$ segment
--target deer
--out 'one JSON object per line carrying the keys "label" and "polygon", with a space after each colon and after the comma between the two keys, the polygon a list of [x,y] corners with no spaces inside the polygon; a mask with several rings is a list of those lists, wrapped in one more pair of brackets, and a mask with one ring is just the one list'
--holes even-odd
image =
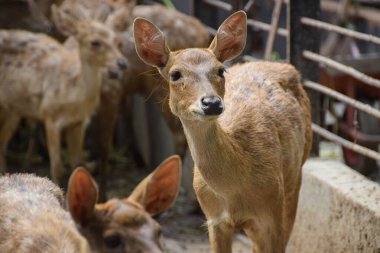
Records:
{"label": "deer", "polygon": [[0,234],[1,238],[0,243],[1,252],[8,253],[91,253],[87,240],[81,235],[77,229],[74,221],[71,217],[69,212],[64,209],[64,198],[61,189],[50,180],[30,174],[25,173],[23,174],[13,174],[0,177]]}
{"label": "deer", "polygon": [[226,69],[223,64],[239,55],[246,45],[247,19],[245,11],[237,11],[227,18],[218,29],[216,35],[208,48],[191,48],[175,51],[171,51],[162,32],[153,24],[142,17],[134,20],[134,38],[138,55],[145,63],[155,67],[169,84],[169,105],[172,113],[181,121],[194,163],[194,175],[193,186],[200,206],[206,217],[210,244],[213,253],[231,253],[232,236],[236,231],[243,230],[254,243],[253,252],[284,252],[291,233],[297,209],[298,196],[301,184],[302,166],[308,156],[310,149],[312,136],[310,114],[310,102],[302,87],[300,74],[294,67],[285,63],[259,61],[236,64]]}
{"label": "deer", "polygon": [[83,167],[78,167],[72,174],[69,180],[67,194],[67,206],[81,233],[88,241],[92,249],[100,253],[114,252],[117,253],[136,253],[140,252],[149,253],[160,253],[164,252],[164,246],[162,242],[160,226],[152,217],[161,213],[171,207],[177,196],[180,185],[181,171],[181,161],[179,155],[173,155],[165,160],[152,172],[148,175],[139,183],[128,197],[123,199],[113,198],[103,203],[97,203],[98,195],[98,188],[90,173]]}
{"label": "deer", "polygon": [[0,30],[0,173],[6,173],[6,163],[5,158],[6,148],[22,117],[42,122],[44,125],[50,162],[50,173],[54,182],[60,184],[65,173],[61,159],[61,134],[64,133],[67,146],[69,161],[71,168],[83,163],[82,153],[84,136],[87,123],[98,107],[100,99],[101,81],[103,70],[107,69],[108,76],[113,79],[120,78],[123,70],[127,68],[127,62],[118,49],[118,36],[110,29],[100,22],[92,21],[74,22],[54,8],[53,10],[59,18],[57,23],[71,31],[73,35],[62,44],[47,35],[18,30]]}

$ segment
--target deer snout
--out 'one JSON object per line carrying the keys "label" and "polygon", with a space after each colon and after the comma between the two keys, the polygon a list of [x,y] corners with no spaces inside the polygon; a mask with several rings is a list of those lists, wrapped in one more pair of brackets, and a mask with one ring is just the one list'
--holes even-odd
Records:
{"label": "deer snout", "polygon": [[224,108],[223,102],[221,98],[217,96],[206,96],[201,98],[201,107],[205,115],[219,115],[223,112]]}

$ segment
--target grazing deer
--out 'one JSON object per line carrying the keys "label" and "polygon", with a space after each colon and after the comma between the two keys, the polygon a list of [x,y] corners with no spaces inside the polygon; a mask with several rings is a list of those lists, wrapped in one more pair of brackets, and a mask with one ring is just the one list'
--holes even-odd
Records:
{"label": "grazing deer", "polygon": [[181,174],[181,162],[179,156],[171,156],[163,162],[149,175],[142,181],[138,185],[129,197],[124,199],[111,199],[104,203],[96,204],[98,195],[97,187],[94,181],[88,172],[84,169],[80,167],[76,169],[70,177],[67,196],[68,204],[69,209],[74,219],[79,225],[81,233],[86,237],[92,249],[100,253],[114,252],[115,253],[136,253],[140,252],[149,253],[158,253],[163,252],[163,246],[160,241],[160,225],[151,217],[164,211],[172,205],[176,198],[179,189]]}
{"label": "grazing deer", "polygon": [[82,148],[86,123],[97,107],[100,99],[101,77],[104,68],[108,68],[108,74],[110,78],[117,78],[121,76],[120,69],[126,68],[126,61],[117,48],[118,38],[114,32],[99,22],[87,21],[75,23],[58,14],[59,19],[57,23],[63,27],[67,27],[76,36],[68,38],[63,45],[46,35],[16,30],[0,31],[0,115],[0,157],[0,173],[4,173],[6,169],[5,156],[6,147],[16,128],[21,117],[31,118],[43,122],[45,127],[47,144],[50,160],[51,175],[54,181],[59,184],[64,173],[60,156],[61,132],[65,132],[70,164],[72,168],[82,161]]}
{"label": "grazing deer", "polygon": [[230,253],[233,233],[241,228],[254,242],[254,252],[284,252],[294,223],[301,180],[301,168],[308,155],[311,143],[310,107],[308,98],[301,85],[299,73],[289,64],[265,62],[254,62],[236,65],[226,70],[222,63],[239,55],[245,46],[246,38],[246,15],[242,10],[231,15],[219,28],[216,36],[209,47],[202,49],[196,48],[174,51],[170,50],[161,31],[149,21],[139,18],[134,21],[134,36],[138,54],[144,62],[156,67],[160,73],[169,83],[170,90],[169,99],[170,110],[181,120],[195,165],[194,172],[194,188],[200,205],[206,216],[212,253]]}
{"label": "grazing deer", "polygon": [[90,253],[89,247],[85,238],[79,233],[69,213],[63,209],[63,204],[64,200],[62,192],[54,183],[47,179],[35,176],[31,174],[14,174],[0,177],[0,248],[2,253]]}

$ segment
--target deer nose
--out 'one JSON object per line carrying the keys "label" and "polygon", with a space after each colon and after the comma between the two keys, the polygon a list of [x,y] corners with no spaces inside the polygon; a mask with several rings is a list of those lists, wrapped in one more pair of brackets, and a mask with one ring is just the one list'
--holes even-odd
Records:
{"label": "deer nose", "polygon": [[127,60],[123,59],[118,59],[117,62],[118,67],[123,70],[127,69],[128,65]]}
{"label": "deer nose", "polygon": [[220,115],[223,111],[224,108],[223,103],[220,97],[214,96],[206,96],[201,99],[201,107],[205,114],[206,115]]}

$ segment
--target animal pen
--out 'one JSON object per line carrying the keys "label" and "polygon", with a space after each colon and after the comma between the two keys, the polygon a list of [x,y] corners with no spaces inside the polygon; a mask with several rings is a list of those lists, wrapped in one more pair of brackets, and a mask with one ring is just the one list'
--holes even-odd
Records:
{"label": "animal pen", "polygon": [[[365,175],[375,179],[378,172],[377,163],[380,159],[378,148],[380,141],[380,116],[379,105],[380,71],[378,67],[380,59],[379,48],[380,5],[376,1],[292,0],[260,1],[248,0],[225,1],[211,0],[195,0],[191,1],[173,1],[179,10],[195,16],[208,26],[211,34],[215,34],[215,29],[226,16],[237,10],[245,10],[248,15],[248,39],[244,55],[238,60],[245,61],[261,59],[270,60],[275,59],[288,62],[295,66],[301,73],[312,104],[312,111],[314,139],[312,152],[312,156],[318,156],[321,138],[341,145],[344,160],[346,164]],[[141,1],[149,4],[153,1]]]}

